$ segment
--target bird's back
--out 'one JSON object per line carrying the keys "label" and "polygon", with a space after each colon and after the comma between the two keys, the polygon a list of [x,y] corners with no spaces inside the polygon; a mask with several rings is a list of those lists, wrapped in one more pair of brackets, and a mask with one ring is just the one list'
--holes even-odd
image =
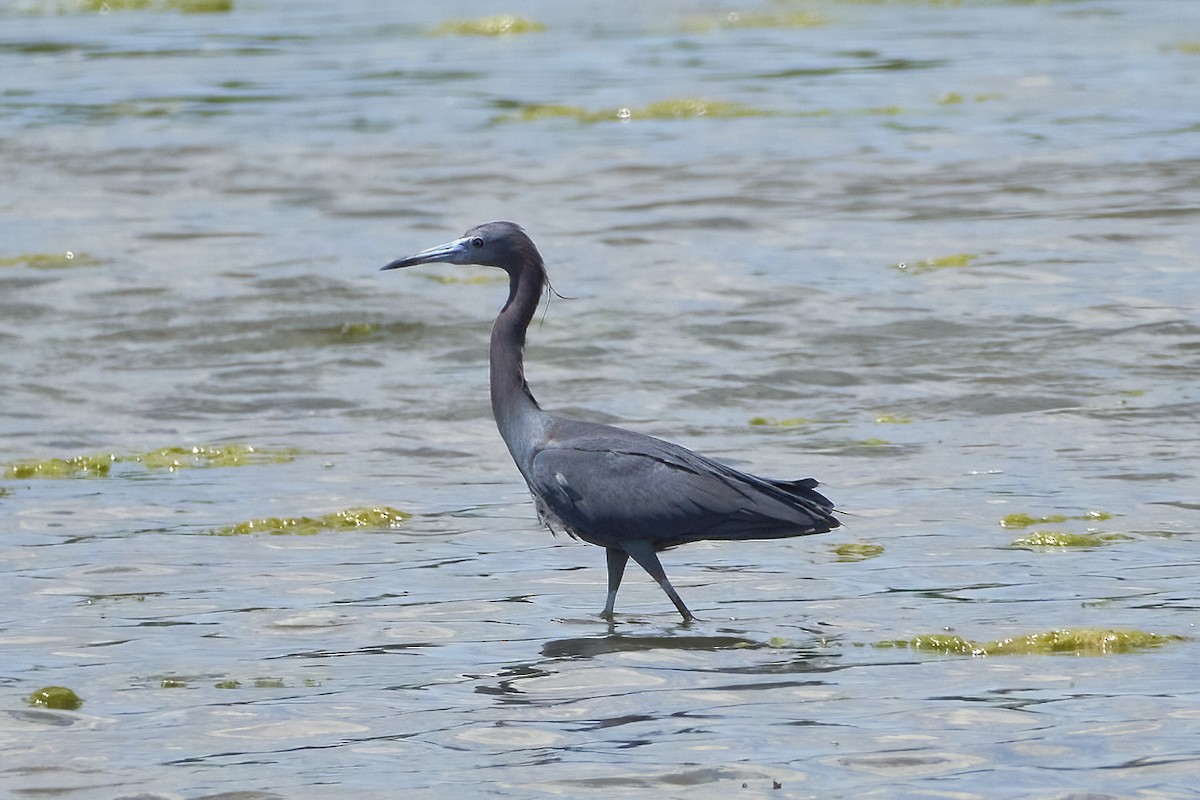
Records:
{"label": "bird's back", "polygon": [[815,489],[817,482],[812,479],[789,481],[766,479],[740,472],[680,446],[656,438],[618,428],[555,417],[547,427],[548,436],[532,453],[523,471],[545,521],[595,545],[609,546],[633,539],[650,540],[658,550],[698,540],[778,538],[827,532],[841,523],[832,516],[833,504]]}

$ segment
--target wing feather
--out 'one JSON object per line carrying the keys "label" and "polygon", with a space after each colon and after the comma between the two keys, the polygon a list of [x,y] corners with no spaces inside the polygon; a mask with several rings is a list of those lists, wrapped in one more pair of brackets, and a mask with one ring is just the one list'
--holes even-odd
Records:
{"label": "wing feather", "polygon": [[815,490],[816,480],[772,481],[749,475],[665,441],[608,426],[575,423],[570,436],[554,439],[533,454],[526,478],[548,524],[557,524],[583,540],[606,546],[628,539],[648,539],[659,549],[702,539],[774,538],[824,532],[840,525],[832,515],[833,505]]}

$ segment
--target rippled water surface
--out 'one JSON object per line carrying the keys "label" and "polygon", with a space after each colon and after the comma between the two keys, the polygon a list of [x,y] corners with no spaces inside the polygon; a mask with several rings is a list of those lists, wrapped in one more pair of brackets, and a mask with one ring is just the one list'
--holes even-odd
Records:
{"label": "rippled water surface", "polygon": [[[1200,398],[1200,4],[1127,0],[1063,2],[545,3],[114,2],[20,0],[0,6],[0,573],[0,793],[17,798],[634,797],[1197,797],[1200,780],[1197,622]],[[788,541],[692,545],[664,555],[668,573],[701,620],[684,627],[656,585],[631,569],[611,628],[598,617],[606,581],[601,550],[539,530],[526,491],[494,428],[487,399],[486,337],[507,285],[485,269],[438,266],[381,274],[377,267],[494,217],[519,220],[540,244],[559,293],[530,331],[528,377],[545,407],[662,436],[765,475],[818,478],[847,514],[843,530]],[[328,515],[365,506],[411,513],[402,522],[273,535],[238,523]],[[997,642],[1054,631],[1121,631],[1135,647],[1001,654]],[[486,37],[447,24],[503,11],[544,30]],[[27,704],[35,690],[67,686],[84,701],[74,711]]]}

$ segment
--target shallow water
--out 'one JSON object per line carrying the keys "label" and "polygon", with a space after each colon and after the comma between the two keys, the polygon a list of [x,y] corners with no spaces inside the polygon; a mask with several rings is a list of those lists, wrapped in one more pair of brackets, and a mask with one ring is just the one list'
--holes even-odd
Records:
{"label": "shallow water", "polygon": [[[13,797],[643,796],[898,797],[1195,797],[1200,780],[1200,714],[1196,686],[1200,208],[1200,6],[1184,2],[688,4],[514,4],[505,8],[547,28],[512,37],[431,36],[440,22],[479,16],[473,3],[423,11],[405,4],[236,2],[228,14],[152,10],[73,13],[67,4],[21,0],[0,12],[0,452],[5,464],[240,443],[267,455],[251,465],[168,468],[122,459],[103,477],[0,479],[0,788]],[[443,267],[379,274],[378,266],[493,217],[519,220],[540,244],[560,293],[530,332],[528,377],[544,406],[670,438],[765,475],[816,476],[847,513],[844,530],[790,541],[688,546],[665,555],[667,571],[701,620],[685,628],[653,582],[631,569],[612,629],[598,618],[605,578],[601,551],[542,531],[487,407],[486,338],[506,287],[486,270]],[[1124,654],[971,656],[876,645],[947,632],[981,643],[1063,628],[1131,630],[1187,638]],[[414,513],[397,528],[296,535],[211,535],[234,523],[379,505]],[[1031,549],[1010,544],[1038,530],[1124,534],[1100,547]],[[25,697],[52,684],[72,688],[84,702],[76,711],[28,707]],[[1005,529],[1008,514],[1069,518]],[[738,106],[696,116],[695,98]]]}

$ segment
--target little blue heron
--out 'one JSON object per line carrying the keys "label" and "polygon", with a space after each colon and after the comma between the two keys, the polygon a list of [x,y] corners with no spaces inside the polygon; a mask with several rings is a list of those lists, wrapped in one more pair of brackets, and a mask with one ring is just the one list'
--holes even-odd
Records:
{"label": "little blue heron", "polygon": [[535,245],[519,225],[499,220],[470,229],[460,238],[389,263],[384,270],[435,262],[496,266],[509,275],[509,295],[493,326],[490,344],[490,390],[493,413],[501,435],[532,494],[541,521],[552,531],[559,530],[607,550],[608,594],[602,616],[612,621],[616,596],[629,556],[655,579],[687,623],[694,618],[666,576],[657,554],[661,550],[700,540],[768,539],[823,533],[839,526],[832,502],[815,490],[816,479],[774,480],[743,473],[673,443],[615,427],[565,418],[541,410],[524,378],[523,355],[526,332],[548,281],[543,261]]}

